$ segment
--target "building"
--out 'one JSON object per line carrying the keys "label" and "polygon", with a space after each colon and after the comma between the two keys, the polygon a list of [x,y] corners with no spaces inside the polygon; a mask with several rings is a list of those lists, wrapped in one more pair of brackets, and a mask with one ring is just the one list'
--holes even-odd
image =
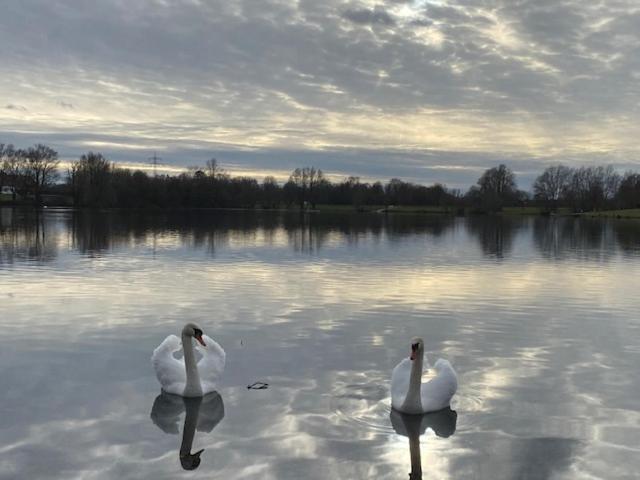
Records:
{"label": "building", "polygon": [[14,187],[10,186],[1,186],[0,189],[0,201],[5,202],[9,202],[14,201],[17,199],[17,195]]}

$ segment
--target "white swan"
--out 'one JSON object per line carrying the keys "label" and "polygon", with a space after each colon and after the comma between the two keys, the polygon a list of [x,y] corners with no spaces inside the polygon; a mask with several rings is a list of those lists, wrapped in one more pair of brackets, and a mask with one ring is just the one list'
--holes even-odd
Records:
{"label": "white swan", "polygon": [[[216,383],[224,369],[226,355],[222,347],[209,337],[203,334],[202,329],[193,323],[187,323],[181,332],[182,342],[176,335],[169,335],[154,351],[152,357],[152,363],[163,391],[169,393],[186,397],[199,397],[214,391],[216,387]],[[197,361],[193,343],[194,337],[203,348],[196,347],[196,350],[202,357]],[[173,353],[183,349],[183,359],[177,359]]]}
{"label": "white swan", "polygon": [[450,363],[443,359],[438,359],[433,367],[438,374],[426,383],[422,383],[424,348],[424,341],[418,337],[411,340],[411,357],[404,359],[393,369],[391,383],[392,407],[401,412],[412,414],[419,414],[437,411],[449,406],[452,397],[457,389],[457,375]]}

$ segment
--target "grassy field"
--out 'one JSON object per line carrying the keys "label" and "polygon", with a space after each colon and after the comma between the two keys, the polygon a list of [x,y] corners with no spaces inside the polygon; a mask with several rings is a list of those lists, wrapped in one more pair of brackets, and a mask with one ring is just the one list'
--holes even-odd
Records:
{"label": "grassy field", "polygon": [[606,211],[596,211],[583,213],[582,216],[593,218],[598,217],[603,218],[636,218],[640,219],[640,208],[635,209],[614,210]]}
{"label": "grassy field", "polygon": [[[549,209],[542,207],[504,207],[501,212],[506,215],[545,215],[549,214]],[[559,207],[553,213],[557,215],[572,215],[572,209],[568,207]]]}
{"label": "grassy field", "polygon": [[392,206],[386,207],[382,205],[375,206],[371,205],[365,205],[357,207],[350,205],[326,205],[322,204],[317,206],[317,210],[323,213],[332,213],[371,212],[376,212],[418,214],[455,214],[457,211],[457,207],[420,206]]}
{"label": "grassy field", "polygon": [[502,213],[508,215],[543,215],[547,211],[541,207],[502,207]]}

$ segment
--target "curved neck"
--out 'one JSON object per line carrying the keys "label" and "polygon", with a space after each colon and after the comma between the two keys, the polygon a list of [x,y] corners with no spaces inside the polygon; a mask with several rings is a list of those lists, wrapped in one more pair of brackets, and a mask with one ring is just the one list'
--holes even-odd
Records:
{"label": "curved neck", "polygon": [[420,353],[412,363],[409,388],[403,406],[403,411],[410,413],[422,413],[421,394],[421,384],[423,364],[423,353]]}
{"label": "curved neck", "polygon": [[182,339],[185,366],[186,370],[186,377],[185,394],[190,395],[202,394],[202,390],[193,347],[193,342],[191,337],[183,334]]}

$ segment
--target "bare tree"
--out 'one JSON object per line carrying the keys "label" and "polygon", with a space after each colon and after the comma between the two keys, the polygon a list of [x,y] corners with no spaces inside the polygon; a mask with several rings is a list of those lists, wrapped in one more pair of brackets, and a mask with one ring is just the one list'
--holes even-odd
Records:
{"label": "bare tree", "polygon": [[571,182],[572,169],[561,165],[548,167],[535,181],[533,187],[535,198],[543,201],[556,208],[562,197],[566,195]]}
{"label": "bare tree", "polygon": [[111,202],[111,188],[112,172],[113,168],[110,162],[100,153],[89,152],[86,154],[82,155],[79,161],[73,163],[69,171],[69,179],[75,204],[94,207],[103,207],[108,206]]}
{"label": "bare tree", "polygon": [[213,158],[206,161],[205,168],[206,174],[210,177],[216,179],[220,178],[227,177],[225,170],[219,165],[217,159]]}
{"label": "bare tree", "polygon": [[25,156],[23,151],[15,149],[13,145],[9,144],[8,145],[0,144],[0,182],[4,185],[8,185],[18,189],[22,173],[23,175],[25,164]]}
{"label": "bare tree", "polygon": [[486,170],[477,183],[480,188],[481,192],[501,196],[515,192],[516,189],[515,176],[511,170],[503,164],[496,167]]}
{"label": "bare tree", "polygon": [[640,208],[640,174],[635,172],[627,171],[620,183],[618,192],[617,193],[618,201],[623,208]]}
{"label": "bare tree", "polygon": [[310,202],[312,207],[315,208],[316,198],[316,190],[321,183],[325,181],[323,172],[321,170],[314,167],[296,168],[290,176],[289,180],[296,188],[298,194],[298,198],[301,208],[304,208],[306,202]]}
{"label": "bare tree", "polygon": [[477,193],[481,199],[485,207],[491,210],[498,209],[511,200],[517,199],[518,195],[514,173],[507,167],[503,164],[496,167],[486,170],[477,182],[479,188]]}
{"label": "bare tree", "polygon": [[33,191],[37,205],[41,203],[41,196],[44,189],[53,183],[58,176],[57,170],[59,163],[57,152],[49,147],[41,144],[37,144],[26,151],[26,163],[24,172],[28,187]]}
{"label": "bare tree", "polygon": [[278,183],[276,179],[272,176],[266,176],[264,179],[261,187],[264,199],[263,202],[263,208],[276,208],[280,201],[280,191]]}
{"label": "bare tree", "polygon": [[5,147],[5,144],[1,143],[0,144],[0,186],[5,184],[6,173],[5,170],[5,161],[6,155],[7,157],[6,151],[9,146]]}
{"label": "bare tree", "polygon": [[[617,173],[612,165],[609,165],[603,169],[604,196],[607,201],[614,199],[619,189],[621,181],[621,176]],[[604,167],[598,167],[602,169]]]}

